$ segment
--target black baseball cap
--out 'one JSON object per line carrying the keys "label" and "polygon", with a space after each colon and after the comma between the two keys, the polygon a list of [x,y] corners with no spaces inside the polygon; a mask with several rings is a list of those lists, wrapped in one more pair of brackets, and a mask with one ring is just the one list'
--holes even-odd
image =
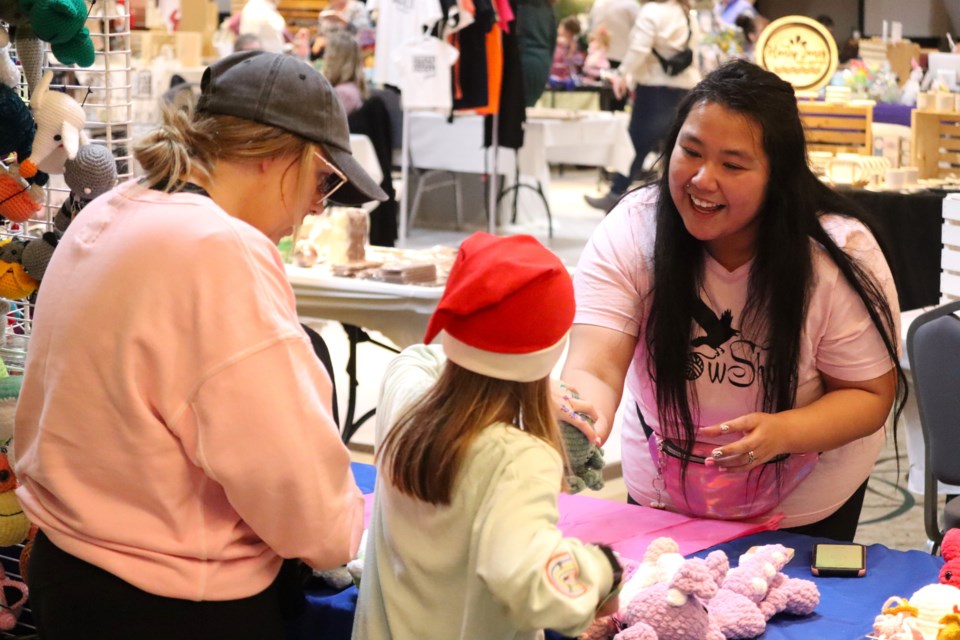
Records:
{"label": "black baseball cap", "polygon": [[373,200],[384,201],[388,196],[354,158],[351,151],[346,115],[333,88],[324,77],[307,63],[289,55],[254,50],[234,53],[210,65],[203,73],[197,110],[213,114],[229,115],[280,128],[319,145],[329,159],[349,180],[336,194],[336,202],[347,205],[357,205]]}

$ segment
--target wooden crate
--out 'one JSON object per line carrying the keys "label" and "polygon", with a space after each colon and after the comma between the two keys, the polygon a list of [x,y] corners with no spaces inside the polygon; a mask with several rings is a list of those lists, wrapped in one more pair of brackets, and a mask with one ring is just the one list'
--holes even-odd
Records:
{"label": "wooden crate", "polygon": [[913,110],[911,118],[913,164],[919,168],[919,177],[924,179],[937,178],[960,177],[960,113]]}
{"label": "wooden crate", "polygon": [[186,67],[196,67],[202,65],[202,34],[198,32],[179,31],[171,33],[160,31],[141,31],[133,30],[131,34],[131,48],[133,57],[143,60],[147,65],[162,53],[164,47],[169,46],[172,50],[172,58],[179,61]]}
{"label": "wooden crate", "polygon": [[873,152],[872,124],[873,120],[873,102],[842,104],[838,104],[815,101],[806,101],[800,100],[798,105],[805,132],[808,151],[825,151],[833,153],[856,153],[870,156]]}

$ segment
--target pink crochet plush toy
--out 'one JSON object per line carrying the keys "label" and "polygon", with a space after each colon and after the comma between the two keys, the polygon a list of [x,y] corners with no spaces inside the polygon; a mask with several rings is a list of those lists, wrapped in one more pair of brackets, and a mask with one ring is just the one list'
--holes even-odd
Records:
{"label": "pink crochet plush toy", "polygon": [[739,565],[729,571],[718,593],[707,606],[728,640],[751,638],[761,635],[765,630],[767,621],[776,614],[783,612],[799,616],[810,614],[819,603],[819,592],[814,583],[810,581],[786,576],[782,570],[793,556],[793,551],[780,544],[763,546],[741,556]]}
{"label": "pink crochet plush toy", "polygon": [[627,628],[615,636],[615,640],[725,640],[724,635],[708,613],[705,603],[715,595],[724,571],[728,565],[726,557],[722,552],[714,552],[706,559],[695,558],[687,560],[679,567],[669,584],[655,584],[640,591],[620,613],[620,622]]}

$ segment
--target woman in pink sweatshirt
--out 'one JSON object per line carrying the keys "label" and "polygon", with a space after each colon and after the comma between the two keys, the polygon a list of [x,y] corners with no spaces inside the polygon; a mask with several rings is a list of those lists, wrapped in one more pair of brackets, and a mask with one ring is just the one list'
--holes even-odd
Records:
{"label": "woman in pink sweatshirt", "polygon": [[282,638],[280,566],[284,558],[299,558],[316,568],[334,567],[352,558],[362,533],[363,503],[330,411],[331,383],[298,323],[294,297],[275,243],[331,195],[350,204],[384,196],[350,155],[346,118],[330,85],[304,62],[276,54],[247,50],[217,62],[205,71],[196,114],[167,112],[163,126],[138,143],[135,154],[145,173],[143,180],[125,183],[91,202],[69,226],[50,263],[37,302],[15,432],[21,487],[16,491],[27,515],[40,529],[31,559],[29,583],[34,614],[43,638]]}

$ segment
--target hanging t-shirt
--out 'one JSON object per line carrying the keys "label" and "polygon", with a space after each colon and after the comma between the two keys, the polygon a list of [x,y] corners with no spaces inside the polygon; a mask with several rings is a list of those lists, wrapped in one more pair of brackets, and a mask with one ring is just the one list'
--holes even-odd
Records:
{"label": "hanging t-shirt", "polygon": [[401,89],[401,102],[403,109],[425,109],[449,111],[452,107],[451,76],[451,67],[457,60],[459,53],[454,47],[433,36],[424,36],[415,41],[408,42],[394,53],[394,67],[398,72],[397,86]]}
{"label": "hanging t-shirt", "polygon": [[433,25],[443,17],[438,0],[367,0],[367,8],[370,13],[378,9],[376,40],[376,51],[374,63],[374,82],[381,84],[388,84],[401,87],[401,72],[398,65],[394,63],[397,53],[405,43],[419,39],[422,35],[424,27]]}

